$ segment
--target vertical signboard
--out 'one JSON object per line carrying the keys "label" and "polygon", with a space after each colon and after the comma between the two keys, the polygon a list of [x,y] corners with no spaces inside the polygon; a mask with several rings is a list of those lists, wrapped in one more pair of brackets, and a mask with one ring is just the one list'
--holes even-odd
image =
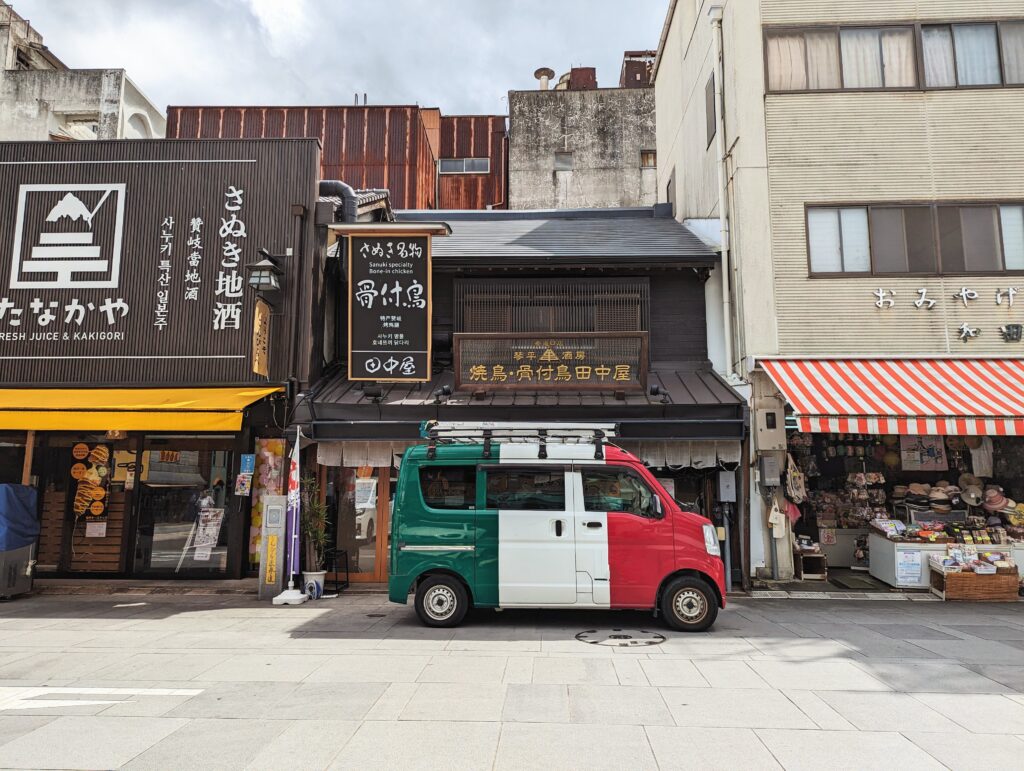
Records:
{"label": "vertical signboard", "polygon": [[429,235],[409,235],[368,234],[348,236],[349,380],[389,382],[425,382],[430,380],[431,350],[431,260]]}
{"label": "vertical signboard", "polygon": [[269,375],[269,345],[270,323],[270,307],[263,299],[257,299],[255,306],[255,317],[253,327],[252,354],[252,369],[254,373],[265,377]]}

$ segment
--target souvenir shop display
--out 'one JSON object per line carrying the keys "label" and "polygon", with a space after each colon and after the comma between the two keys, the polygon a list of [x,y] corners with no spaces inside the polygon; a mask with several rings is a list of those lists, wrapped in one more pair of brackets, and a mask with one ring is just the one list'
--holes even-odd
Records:
{"label": "souvenir shop display", "polygon": [[794,432],[789,435],[790,463],[801,472],[805,498],[794,534],[808,536],[828,559],[829,567],[869,568],[873,577],[899,588],[930,589],[929,567],[934,557],[946,558],[946,547],[963,546],[997,550],[1007,556],[1016,572],[1024,559],[1024,505],[1011,498],[1011,491],[1024,495],[1024,460],[1024,439],[976,437],[881,436],[852,434],[805,434]]}
{"label": "souvenir shop display", "polygon": [[969,544],[951,544],[944,555],[934,554],[929,556],[930,590],[944,600],[1013,601],[1017,598],[1020,582],[1018,567],[1012,553],[1002,550],[980,550],[977,546]]}

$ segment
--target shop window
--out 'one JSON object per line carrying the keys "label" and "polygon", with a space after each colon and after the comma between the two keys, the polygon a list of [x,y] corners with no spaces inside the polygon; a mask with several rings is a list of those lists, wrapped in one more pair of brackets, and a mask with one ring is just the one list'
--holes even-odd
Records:
{"label": "shop window", "polygon": [[183,439],[148,437],[135,473],[134,483],[138,500],[138,529],[134,567],[137,573],[208,575],[227,572],[229,559],[228,522],[240,513],[229,492],[233,440]]}
{"label": "shop window", "polygon": [[653,493],[634,473],[626,469],[604,468],[585,468],[581,471],[584,496],[584,510],[590,512],[624,512],[646,517],[654,517]]}
{"label": "shop window", "polygon": [[560,469],[540,469],[536,470],[487,470],[486,503],[488,509],[543,511],[565,511],[564,471]]}
{"label": "shop window", "polygon": [[429,508],[447,510],[467,510],[476,508],[476,465],[471,466],[426,466],[420,468],[420,485],[425,505]]}

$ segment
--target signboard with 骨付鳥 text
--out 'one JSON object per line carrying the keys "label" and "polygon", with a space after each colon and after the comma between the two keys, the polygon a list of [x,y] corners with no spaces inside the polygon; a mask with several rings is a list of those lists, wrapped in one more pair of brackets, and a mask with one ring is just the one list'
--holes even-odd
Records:
{"label": "signboard with \u9aa8\u4ed8\u9ce5 text", "polygon": [[427,382],[431,376],[431,272],[430,239],[429,235],[409,236],[402,233],[348,236],[349,380],[391,382]]}
{"label": "signboard with \u9aa8\u4ed8\u9ce5 text", "polygon": [[454,335],[456,388],[540,390],[628,390],[645,388],[647,372],[647,332],[591,332],[549,335],[529,333],[458,333]]}

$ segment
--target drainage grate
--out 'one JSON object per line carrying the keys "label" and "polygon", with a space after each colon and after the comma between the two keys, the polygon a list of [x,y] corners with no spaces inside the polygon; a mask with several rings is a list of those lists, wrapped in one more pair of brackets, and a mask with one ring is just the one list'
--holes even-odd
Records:
{"label": "drainage grate", "polygon": [[615,629],[595,629],[583,631],[576,635],[576,639],[587,644],[617,647],[632,647],[656,645],[664,642],[666,638],[658,633],[645,630]]}
{"label": "drainage grate", "polygon": [[367,614],[365,615],[369,618],[382,618],[386,616],[386,614],[380,613],[370,613],[372,614]]}

